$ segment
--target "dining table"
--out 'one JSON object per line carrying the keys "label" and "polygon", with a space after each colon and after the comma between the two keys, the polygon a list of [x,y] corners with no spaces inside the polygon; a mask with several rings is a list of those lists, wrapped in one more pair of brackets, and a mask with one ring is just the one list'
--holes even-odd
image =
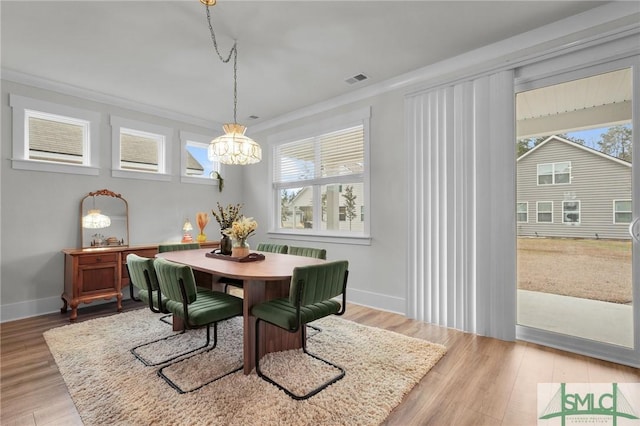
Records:
{"label": "dining table", "polygon": [[[302,256],[265,252],[250,251],[262,255],[264,259],[252,261],[241,261],[237,258],[227,258],[213,254],[211,249],[196,249],[159,253],[155,256],[174,262],[190,266],[195,273],[211,275],[212,286],[225,277],[241,280],[243,284],[243,352],[244,374],[250,374],[255,367],[255,318],[251,314],[252,307],[265,301],[288,296],[291,278],[294,268],[304,266],[322,264],[325,260]],[[266,323],[261,328],[259,346],[260,350],[259,357],[267,353],[300,348],[305,331],[305,327],[301,327],[297,332],[291,333],[278,327]],[[181,318],[174,317],[174,330],[182,328]]]}

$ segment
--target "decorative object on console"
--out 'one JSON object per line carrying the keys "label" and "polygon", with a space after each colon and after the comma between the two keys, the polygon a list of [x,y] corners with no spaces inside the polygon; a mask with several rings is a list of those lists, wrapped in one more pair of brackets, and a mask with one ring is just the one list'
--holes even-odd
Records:
{"label": "decorative object on console", "polygon": [[199,229],[199,233],[197,237],[197,241],[200,242],[205,242],[206,240],[206,234],[204,233],[204,229],[209,222],[209,218],[208,213],[204,212],[198,212],[196,215],[196,222]]}
{"label": "decorative object on console", "polygon": [[230,237],[222,232],[231,226],[240,216],[240,211],[242,208],[242,204],[229,204],[224,208],[217,201],[217,207],[218,211],[212,209],[212,213],[220,227],[222,237],[220,241],[220,253],[224,255],[231,255],[232,249],[232,243]]}
{"label": "decorative object on console", "polygon": [[239,165],[245,165],[257,163],[261,161],[262,152],[260,145],[250,138],[245,135],[246,127],[237,123],[237,40],[232,46],[226,59],[220,54],[210,15],[209,6],[213,6],[216,2],[213,0],[199,0],[206,6],[206,13],[213,45],[219,59],[224,63],[228,63],[233,55],[233,87],[234,97],[233,116],[234,122],[225,124],[223,126],[225,134],[213,139],[210,144],[208,150],[208,158],[212,161],[217,161],[224,164]]}
{"label": "decorative object on console", "polygon": [[[124,246],[128,246],[129,242],[128,211],[128,202],[120,195],[106,189],[102,189],[94,192],[91,192],[82,198],[80,202],[80,225],[81,247],[86,248]],[[108,212],[108,215],[101,213],[102,212]]]}
{"label": "decorative object on console", "polygon": [[190,232],[191,231],[193,230],[193,227],[189,220],[190,219],[186,219],[182,228],[184,232],[182,240],[182,243],[186,243],[193,242],[193,239]]}

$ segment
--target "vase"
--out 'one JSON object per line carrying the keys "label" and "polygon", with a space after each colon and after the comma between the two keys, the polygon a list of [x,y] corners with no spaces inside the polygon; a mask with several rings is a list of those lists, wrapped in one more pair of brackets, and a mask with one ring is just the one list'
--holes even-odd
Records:
{"label": "vase", "polygon": [[232,252],[231,257],[246,257],[250,252],[250,247],[246,239],[234,239],[232,246]]}
{"label": "vase", "polygon": [[202,243],[206,242],[206,234],[205,234],[201,232],[201,233],[198,234],[197,238],[197,242]]}
{"label": "vase", "polygon": [[231,255],[232,253],[232,243],[231,239],[228,235],[222,234],[222,237],[220,241],[220,253],[223,255]]}

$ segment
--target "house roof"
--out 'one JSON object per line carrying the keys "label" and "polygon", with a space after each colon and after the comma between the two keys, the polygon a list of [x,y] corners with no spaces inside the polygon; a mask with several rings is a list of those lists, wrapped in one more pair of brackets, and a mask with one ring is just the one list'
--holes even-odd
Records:
{"label": "house roof", "polygon": [[630,167],[632,167],[631,163],[613,156],[607,154],[597,150],[584,145],[579,144],[563,138],[556,135],[552,135],[536,146],[519,157],[517,159],[517,163],[518,162],[538,150],[543,146],[553,141],[567,144],[576,148],[584,150],[590,153],[607,159],[614,162]]}

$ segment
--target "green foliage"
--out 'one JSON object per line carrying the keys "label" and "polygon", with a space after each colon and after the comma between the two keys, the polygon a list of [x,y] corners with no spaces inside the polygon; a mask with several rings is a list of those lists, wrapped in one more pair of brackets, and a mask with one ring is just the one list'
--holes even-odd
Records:
{"label": "green foliage", "polygon": [[610,127],[606,133],[601,134],[601,139],[597,144],[602,152],[626,161],[631,162],[632,160],[632,130],[629,126],[621,125]]}
{"label": "green foliage", "polygon": [[353,186],[346,186],[344,193],[342,196],[345,200],[345,213],[346,217],[349,221],[350,229],[351,231],[352,220],[357,217],[356,209],[356,205],[355,201],[357,196],[353,194]]}

